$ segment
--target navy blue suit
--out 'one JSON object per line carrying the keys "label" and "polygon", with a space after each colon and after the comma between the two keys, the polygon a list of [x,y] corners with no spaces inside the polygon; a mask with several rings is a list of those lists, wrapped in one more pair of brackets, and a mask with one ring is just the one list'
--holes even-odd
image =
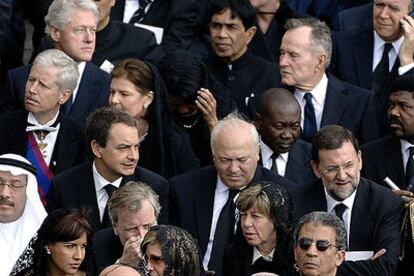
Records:
{"label": "navy blue suit", "polygon": [[[93,177],[92,162],[85,162],[56,176],[53,180],[52,186],[48,194],[48,201],[47,210],[50,211],[61,208],[90,208],[90,223],[95,231],[104,228],[100,220],[98,204],[96,196],[96,192]],[[123,177],[121,185],[129,181],[140,181],[147,184],[159,195],[159,199],[161,206],[161,213],[158,220],[162,223],[166,223],[168,216],[168,204],[169,184],[167,180],[156,174],[143,168],[137,167],[134,175]]]}
{"label": "navy blue suit", "polygon": [[[400,224],[400,220],[404,207],[402,200],[389,190],[367,179],[361,178],[357,190],[351,216],[349,243],[348,251],[372,251],[376,252],[383,248],[387,250],[386,254],[374,261],[344,262],[339,269],[337,275],[394,275],[395,271],[397,267],[401,244]],[[304,187],[302,185],[299,189],[295,188],[291,193],[297,218],[314,211],[327,211],[327,203],[322,181],[318,181]]]}
{"label": "navy blue suit", "polygon": [[[100,107],[107,106],[108,102],[110,85],[110,75],[99,68],[91,62],[87,62],[82,76],[75,100],[66,116],[82,124],[85,124],[87,118],[90,113]],[[6,86],[0,99],[0,112],[7,112],[20,109],[24,109],[24,103],[25,87],[30,71],[31,66],[29,65],[8,71]]]}
{"label": "navy blue suit", "polygon": [[361,147],[363,163],[362,174],[363,176],[387,187],[384,181],[385,177],[389,177],[394,183],[402,189],[406,189],[405,174],[401,148],[401,144],[400,139],[388,136],[377,140],[376,140]]}

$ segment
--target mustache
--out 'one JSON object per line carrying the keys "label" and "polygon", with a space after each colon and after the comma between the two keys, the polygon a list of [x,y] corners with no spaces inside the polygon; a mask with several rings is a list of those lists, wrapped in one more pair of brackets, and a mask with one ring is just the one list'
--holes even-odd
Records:
{"label": "mustache", "polygon": [[14,203],[10,201],[6,198],[2,197],[0,197],[0,205],[5,205],[14,206]]}
{"label": "mustache", "polygon": [[392,117],[389,118],[389,124],[397,124],[403,126],[403,125],[399,118],[397,117],[392,116]]}

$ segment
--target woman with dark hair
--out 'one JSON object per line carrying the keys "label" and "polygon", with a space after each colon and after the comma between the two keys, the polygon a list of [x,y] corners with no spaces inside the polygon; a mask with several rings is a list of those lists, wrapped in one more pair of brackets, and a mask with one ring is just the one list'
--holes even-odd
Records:
{"label": "woman with dark hair", "polygon": [[147,262],[147,269],[151,275],[159,275],[190,276],[199,276],[204,274],[200,252],[197,241],[186,231],[178,227],[166,225],[158,225],[150,228],[150,229],[143,239],[141,246],[141,251],[145,255]]}
{"label": "woman with dark hair", "polygon": [[166,98],[166,90],[165,85],[155,66],[136,59],[127,59],[117,63],[114,68],[111,74],[112,78],[109,101],[110,106],[122,109],[137,121],[139,125],[139,132],[141,141],[140,146],[140,158],[139,162],[140,166],[155,172],[167,178],[174,176],[199,167],[199,161],[191,148],[189,138],[173,121],[168,106]]}
{"label": "woman with dark hair", "polygon": [[10,275],[39,276],[73,275],[78,276],[92,275],[92,270],[93,264],[91,259],[92,253],[90,246],[90,242],[92,234],[92,229],[87,220],[87,217],[84,211],[72,211],[59,209],[52,212],[46,217],[37,233],[19,259]]}
{"label": "woman with dark hair", "polygon": [[218,121],[218,113],[222,116],[225,112],[224,110],[225,106],[222,102],[222,97],[218,94],[220,90],[212,86],[214,82],[210,80],[210,76],[204,63],[194,53],[185,50],[177,49],[167,54],[162,60],[158,66],[163,77],[168,90],[168,100],[171,108],[174,114],[175,121],[190,137],[193,150],[201,162],[202,166],[212,164],[212,156],[210,146],[210,132]]}
{"label": "woman with dark hair", "polygon": [[234,244],[226,248],[224,260],[224,275],[249,275],[260,272],[268,272],[275,273],[279,275],[295,275],[293,256],[292,204],[289,194],[285,189],[278,185],[271,182],[255,182],[240,193],[236,203],[238,209],[240,213],[240,227],[242,235],[239,230],[236,235]]}

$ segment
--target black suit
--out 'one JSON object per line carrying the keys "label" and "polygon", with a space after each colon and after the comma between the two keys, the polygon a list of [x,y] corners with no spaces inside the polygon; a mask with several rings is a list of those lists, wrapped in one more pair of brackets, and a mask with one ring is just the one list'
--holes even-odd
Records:
{"label": "black suit", "polygon": [[[107,106],[108,104],[110,81],[110,75],[105,72],[92,63],[91,62],[87,62],[81,78],[78,91],[73,104],[68,114],[67,115],[72,119],[82,124],[85,124],[87,118],[90,113],[100,107]],[[0,111],[5,112],[12,111],[24,108],[24,103],[25,87],[30,71],[31,66],[29,65],[8,71],[7,82],[0,101]]]}
{"label": "black suit", "polygon": [[[86,162],[63,173],[56,176],[53,180],[52,186],[49,192],[47,209],[50,211],[61,208],[90,208],[90,222],[94,230],[98,230],[104,228],[100,220],[98,204],[96,196],[96,191],[93,177],[92,162]],[[163,223],[167,222],[168,212],[168,198],[169,186],[167,181],[158,175],[137,166],[135,175],[131,176],[123,177],[121,185],[129,181],[140,181],[145,183],[152,187],[155,192],[159,195],[160,203],[162,208],[159,220]]]}
{"label": "black suit", "polygon": [[387,187],[384,181],[385,177],[389,177],[394,183],[402,189],[406,189],[405,177],[405,173],[402,155],[401,143],[400,139],[389,136],[385,137],[367,144],[361,147],[363,163],[362,174],[363,176]]}
{"label": "black suit", "polygon": [[[77,165],[85,160],[85,148],[83,136],[83,128],[71,120],[62,116],[55,146],[53,151],[52,162],[56,164],[50,167],[52,171],[56,174]],[[27,156],[28,135],[26,131],[28,112],[24,110],[18,110],[20,111],[10,112],[0,116],[0,154],[13,153],[23,156]]]}
{"label": "black suit", "polygon": [[97,275],[105,268],[110,265],[115,263],[122,255],[123,251],[123,247],[120,240],[118,236],[116,236],[114,232],[112,227],[106,228],[99,231],[94,234],[93,239],[93,249],[95,257],[97,269]]}
{"label": "black suit", "polygon": [[[199,241],[201,252],[204,257],[206,251],[210,234],[211,224],[213,214],[215,191],[217,180],[217,173],[214,166],[208,166],[175,177],[171,179],[170,199],[170,217],[171,223],[185,229]],[[251,182],[262,180],[272,181],[286,188],[295,185],[288,180],[272,173],[266,169],[258,166]]]}
{"label": "black suit", "polygon": [[[338,275],[393,275],[397,267],[401,244],[400,225],[400,220],[404,207],[403,202],[389,190],[367,179],[361,178],[357,190],[351,216],[349,243],[348,251],[372,251],[376,252],[383,248],[387,250],[386,254],[374,261],[345,262],[339,267]],[[320,180],[314,183],[291,191],[291,194],[298,218],[313,211],[327,211],[327,203],[323,185]]]}
{"label": "black suit", "polygon": [[[162,44],[166,50],[177,48],[188,48],[192,45],[197,29],[197,19],[199,15],[199,7],[197,2],[193,0],[155,0],[151,5],[144,18],[140,23],[143,24],[160,27],[164,29]],[[114,6],[111,10],[111,19],[122,21],[125,7],[125,0],[117,0]]]}

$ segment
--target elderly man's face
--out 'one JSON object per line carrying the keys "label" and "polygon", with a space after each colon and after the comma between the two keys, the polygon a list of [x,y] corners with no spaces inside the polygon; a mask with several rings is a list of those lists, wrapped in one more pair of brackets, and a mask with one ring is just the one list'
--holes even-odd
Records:
{"label": "elderly man's face", "polygon": [[402,138],[407,140],[412,143],[414,142],[414,102],[413,93],[405,91],[398,91],[392,93],[389,98],[388,116],[389,126],[393,135],[398,138]]}
{"label": "elderly man's face", "polygon": [[396,40],[401,36],[400,21],[408,12],[409,0],[375,0],[373,8],[373,25],[375,30],[380,37],[387,42],[392,42]]}
{"label": "elderly man's face", "polygon": [[280,50],[279,67],[280,65],[281,82],[286,85],[292,86],[305,91],[312,89],[319,82],[323,71],[324,73],[323,55],[319,55],[312,50],[311,45],[311,27],[298,27],[300,28],[293,29],[286,32],[282,39]]}
{"label": "elderly man's face", "polygon": [[320,240],[325,240],[334,245],[336,245],[336,237],[335,230],[331,227],[313,223],[310,223],[303,225],[299,233],[298,240],[305,238],[310,239],[314,242],[312,244],[307,250],[303,249],[297,244],[294,249],[295,257],[301,275],[306,276],[318,276],[323,275],[330,276],[334,276],[337,268],[343,261],[346,253],[342,250],[338,250],[335,246],[329,246],[326,251],[319,251],[316,246],[316,242]]}
{"label": "elderly man's face", "polygon": [[361,153],[356,151],[354,147],[350,141],[346,141],[340,148],[332,150],[320,150],[318,154],[320,163],[316,165],[316,162],[312,161],[312,167],[316,176],[321,179],[328,193],[336,200],[341,201],[349,197],[354,192],[358,185],[360,178],[360,172],[362,165]]}
{"label": "elderly man's face", "polygon": [[63,51],[77,62],[90,61],[95,48],[95,42],[96,36],[95,34],[97,26],[94,13],[84,10],[75,10],[69,22],[64,26],[62,30],[58,30],[55,26],[51,26],[51,38],[57,46],[57,48]]}
{"label": "elderly man's face", "polygon": [[64,104],[68,99],[70,95],[69,91],[60,91],[57,82],[59,71],[56,67],[49,67],[38,65],[33,65],[26,83],[25,102],[25,106],[26,110],[42,117],[53,118],[59,109],[60,105]]}
{"label": "elderly man's face", "polygon": [[0,171],[0,223],[7,223],[12,222],[20,218],[24,211],[25,206],[27,197],[26,194],[27,179],[27,175],[13,175],[7,171]]}
{"label": "elderly man's face", "polygon": [[247,185],[253,179],[259,158],[259,150],[258,146],[252,138],[247,127],[244,127],[235,132],[230,129],[222,129],[220,133],[217,136],[213,146],[214,164],[221,181],[228,187],[234,189],[239,189]]}

